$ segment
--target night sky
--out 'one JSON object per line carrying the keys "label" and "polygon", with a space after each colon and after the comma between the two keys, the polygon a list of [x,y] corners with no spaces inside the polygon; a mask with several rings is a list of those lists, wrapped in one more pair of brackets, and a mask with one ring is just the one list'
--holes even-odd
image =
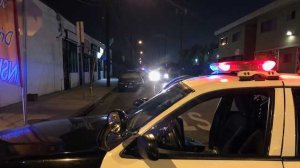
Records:
{"label": "night sky", "polygon": [[[178,57],[180,45],[180,16],[177,14],[176,9],[168,0],[112,0],[112,6],[111,11],[112,21],[111,25],[112,29],[112,34],[115,40],[114,46],[116,55],[119,56],[124,55],[128,57],[131,53],[129,48],[134,47],[130,44],[138,39],[143,39],[145,43],[144,48],[146,60],[160,59],[166,52],[169,59],[175,60]],[[271,0],[185,0],[183,4],[187,9],[187,14],[183,19],[183,48],[188,48],[197,44],[202,45],[209,44],[217,41],[213,33],[220,28],[257,9],[273,1]],[[73,23],[78,20],[85,20],[85,31],[89,34],[104,42],[105,37],[103,29],[104,25],[103,17],[104,13],[101,1],[95,5],[91,5],[80,2],[85,0],[42,0],[50,6],[54,8]],[[181,0],[172,0],[178,2]]]}

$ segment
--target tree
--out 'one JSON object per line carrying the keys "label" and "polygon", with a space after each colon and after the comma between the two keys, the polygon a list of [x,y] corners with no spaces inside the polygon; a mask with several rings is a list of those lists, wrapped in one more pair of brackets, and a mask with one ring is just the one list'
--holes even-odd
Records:
{"label": "tree", "polygon": [[194,75],[192,74],[206,73],[208,68],[208,64],[212,63],[210,62],[215,62],[217,45],[213,43],[212,43],[208,45],[195,45],[188,49],[185,49],[181,51],[180,56],[180,63],[185,67],[187,67],[184,69],[192,69],[188,67],[193,67],[192,70],[193,68],[192,72],[188,72],[188,73]]}

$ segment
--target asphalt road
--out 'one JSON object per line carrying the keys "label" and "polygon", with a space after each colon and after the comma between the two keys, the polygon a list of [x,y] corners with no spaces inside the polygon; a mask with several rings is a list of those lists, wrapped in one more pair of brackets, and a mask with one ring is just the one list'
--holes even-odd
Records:
{"label": "asphalt road", "polygon": [[87,115],[97,115],[106,114],[111,111],[115,109],[121,109],[126,111],[127,110],[132,107],[134,101],[140,98],[150,98],[154,96],[159,90],[158,88],[154,88],[154,84],[148,84],[141,87],[137,90],[131,90],[119,92],[117,88],[115,89],[100,101],[100,103]]}

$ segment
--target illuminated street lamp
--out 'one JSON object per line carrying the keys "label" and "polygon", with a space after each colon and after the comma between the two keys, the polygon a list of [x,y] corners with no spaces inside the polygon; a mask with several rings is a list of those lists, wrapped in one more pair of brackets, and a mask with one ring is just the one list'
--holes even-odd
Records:
{"label": "illuminated street lamp", "polygon": [[293,36],[293,32],[290,30],[289,29],[286,33],[287,36]]}
{"label": "illuminated street lamp", "polygon": [[142,51],[140,51],[140,54],[143,55],[145,53]]}
{"label": "illuminated street lamp", "polygon": [[143,44],[143,41],[142,40],[138,40],[138,44],[141,45]]}

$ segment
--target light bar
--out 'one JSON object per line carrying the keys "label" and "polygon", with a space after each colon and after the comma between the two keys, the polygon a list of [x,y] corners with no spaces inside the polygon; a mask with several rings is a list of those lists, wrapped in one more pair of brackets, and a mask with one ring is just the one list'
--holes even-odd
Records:
{"label": "light bar", "polygon": [[211,70],[215,72],[213,73],[230,73],[242,71],[270,71],[274,69],[276,65],[276,62],[272,60],[255,60],[253,61],[232,61],[224,62],[214,63],[210,65]]}

